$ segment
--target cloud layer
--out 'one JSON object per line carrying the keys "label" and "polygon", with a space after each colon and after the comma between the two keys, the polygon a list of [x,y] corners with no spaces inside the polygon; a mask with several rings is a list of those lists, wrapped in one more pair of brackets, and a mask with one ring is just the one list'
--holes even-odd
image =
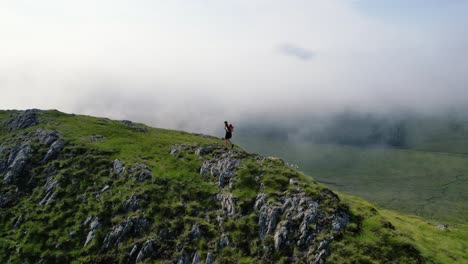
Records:
{"label": "cloud layer", "polygon": [[349,108],[365,111],[391,111],[404,108],[420,111],[435,111],[464,104],[468,95],[468,48],[467,19],[459,10],[468,7],[463,1],[447,1],[432,9],[416,8],[408,9],[404,17],[397,16],[399,12],[384,14],[372,11],[366,0],[356,1],[335,0],[253,1],[172,1],[86,0],[73,3],[55,0],[37,2],[24,0],[0,3],[0,70],[1,108],[55,108],[65,111],[141,121],[158,126],[211,133],[213,125],[226,119],[238,121],[251,116],[290,116],[313,112],[331,112]]}

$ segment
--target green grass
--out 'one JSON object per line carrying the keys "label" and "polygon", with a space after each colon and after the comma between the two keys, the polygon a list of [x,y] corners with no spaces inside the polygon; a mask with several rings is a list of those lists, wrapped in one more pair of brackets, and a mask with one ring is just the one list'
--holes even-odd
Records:
{"label": "green grass", "polygon": [[380,206],[406,213],[421,216],[436,221],[452,223],[465,223],[468,219],[468,155],[407,149],[375,148],[364,148],[334,145],[308,144],[295,144],[284,142],[265,142],[261,144],[249,141],[243,144],[247,149],[269,155],[284,157],[287,161],[299,165],[300,170],[334,189],[342,192],[359,196],[376,203]]}

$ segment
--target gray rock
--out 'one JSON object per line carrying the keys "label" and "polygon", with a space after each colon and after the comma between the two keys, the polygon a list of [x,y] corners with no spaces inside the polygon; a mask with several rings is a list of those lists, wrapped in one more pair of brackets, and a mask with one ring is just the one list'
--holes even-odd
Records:
{"label": "gray rock", "polygon": [[205,147],[201,147],[196,150],[195,154],[200,156],[202,155],[206,155],[210,153],[214,150],[214,147],[212,146],[203,146]]}
{"label": "gray rock", "polygon": [[110,186],[109,185],[105,185],[100,191],[100,193],[102,193],[110,189]]}
{"label": "gray rock", "polygon": [[124,202],[120,208],[120,211],[127,213],[129,212],[133,212],[139,209],[140,208],[139,201],[136,196],[132,196],[125,201]]}
{"label": "gray rock", "polygon": [[189,264],[189,258],[185,252],[185,249],[181,249],[183,250],[181,251],[179,257],[177,261],[177,264]]}
{"label": "gray rock", "polygon": [[94,240],[96,232],[100,227],[101,225],[98,218],[94,216],[93,217],[89,217],[84,221],[83,225],[85,225],[85,226],[89,224],[89,227],[90,231],[89,231],[85,242],[83,247],[85,247]]}
{"label": "gray rock", "polygon": [[148,128],[147,128],[142,125],[137,124],[132,122],[128,120],[122,120],[121,123],[138,132],[144,132],[144,133],[148,132]]}
{"label": "gray rock", "polygon": [[155,254],[156,250],[156,244],[155,240],[147,240],[143,245],[137,256],[136,261],[138,262],[148,258]]}
{"label": "gray rock", "polygon": [[60,137],[57,131],[53,130],[47,130],[39,129],[37,130],[39,142],[45,145],[50,146],[56,141],[60,138]]}
{"label": "gray rock", "polygon": [[138,234],[146,227],[148,223],[146,219],[138,219],[134,217],[130,217],[118,225],[113,227],[111,231],[107,233],[104,239],[103,245],[102,249],[107,249],[111,248],[125,240],[132,235]]}
{"label": "gray rock", "polygon": [[193,145],[181,144],[178,143],[173,145],[170,151],[170,154],[173,155],[183,152],[191,150],[193,150],[196,146]]}
{"label": "gray rock", "polygon": [[194,224],[191,229],[189,233],[190,238],[194,241],[195,241],[195,242],[199,240],[201,236],[201,232],[198,224]]}
{"label": "gray rock", "polygon": [[138,245],[134,245],[132,249],[128,255],[131,259],[135,259],[136,258],[138,253],[139,253],[138,249]]}
{"label": "gray rock", "polygon": [[274,246],[276,250],[280,250],[278,249],[288,240],[289,230],[289,222],[287,219],[279,224],[279,226],[276,230],[275,234],[274,235]]}
{"label": "gray rock", "polygon": [[437,225],[435,228],[439,230],[447,230],[448,229],[448,225],[444,225],[440,224],[442,225]]}
{"label": "gray rock", "polygon": [[344,229],[349,221],[349,215],[342,211],[338,211],[333,217],[332,222],[332,229],[336,231],[339,231]]}
{"label": "gray rock", "polygon": [[4,194],[0,194],[0,208],[6,208],[10,206],[15,203],[16,199],[17,190],[9,190]]}
{"label": "gray rock", "polygon": [[128,172],[130,173],[131,177],[135,179],[138,182],[142,182],[146,180],[149,180],[153,178],[153,176],[149,168],[144,164],[137,164],[129,169]]}
{"label": "gray rock", "polygon": [[24,129],[39,124],[39,120],[38,119],[37,114],[39,111],[35,109],[31,109],[22,112],[14,117],[6,121],[5,124],[8,128],[8,131],[11,132],[15,130]]}
{"label": "gray rock", "polygon": [[212,252],[208,252],[207,255],[205,262],[205,264],[213,264],[214,260],[214,257]]}
{"label": "gray rock", "polygon": [[259,228],[259,235],[260,239],[262,239],[268,234],[273,234],[276,228],[277,223],[280,216],[281,210],[279,207],[275,206],[268,205],[264,204],[260,209],[259,216],[259,220],[258,224]]}
{"label": "gray rock", "polygon": [[57,158],[61,151],[65,145],[65,141],[64,140],[60,138],[61,139],[56,140],[50,147],[43,159],[42,162],[44,164],[48,162],[53,159]]}
{"label": "gray rock", "polygon": [[55,191],[56,187],[59,186],[59,182],[58,181],[54,181],[53,178],[49,178],[45,185],[44,184],[43,188],[46,194],[44,196],[38,204],[42,206],[47,205],[56,198],[57,195]]}
{"label": "gray rock", "polygon": [[224,153],[212,160],[204,160],[201,167],[200,172],[202,176],[206,175],[210,175],[218,178],[218,183],[220,187],[223,187],[228,181],[236,176],[237,167],[239,166],[239,160],[236,156],[236,152],[227,152],[229,153]]}
{"label": "gray rock", "polygon": [[222,210],[223,211],[225,215],[230,216],[234,215],[236,212],[236,200],[232,193],[223,193],[217,195],[217,199],[220,201]]}
{"label": "gray rock", "polygon": [[230,247],[231,245],[228,235],[227,235],[224,233],[222,233],[220,238],[218,242],[218,245],[219,249],[225,248],[226,247]]}
{"label": "gray rock", "polygon": [[4,180],[6,184],[11,184],[20,179],[25,177],[28,172],[28,167],[32,153],[32,150],[30,146],[30,141],[25,141],[18,147],[17,147],[10,153],[7,164],[8,166]]}
{"label": "gray rock", "polygon": [[192,260],[192,264],[197,264],[202,262],[200,261],[202,261],[200,256],[199,256],[197,252],[195,252],[193,257]]}
{"label": "gray rock", "polygon": [[113,172],[118,176],[119,176],[125,171],[125,167],[122,162],[118,159],[114,160],[112,164]]}
{"label": "gray rock", "polygon": [[20,215],[16,220],[13,225],[13,229],[16,229],[20,227],[20,226],[23,222],[23,215]]}

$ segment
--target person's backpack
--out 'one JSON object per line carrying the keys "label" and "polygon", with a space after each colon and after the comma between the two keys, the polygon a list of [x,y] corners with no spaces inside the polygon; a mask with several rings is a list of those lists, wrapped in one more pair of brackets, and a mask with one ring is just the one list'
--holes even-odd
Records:
{"label": "person's backpack", "polygon": [[231,123],[230,125],[229,123],[228,128],[231,133],[234,132],[234,127]]}

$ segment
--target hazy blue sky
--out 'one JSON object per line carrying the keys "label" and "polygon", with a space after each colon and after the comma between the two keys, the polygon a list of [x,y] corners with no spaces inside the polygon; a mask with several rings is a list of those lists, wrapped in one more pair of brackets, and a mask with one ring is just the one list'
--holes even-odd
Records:
{"label": "hazy blue sky", "polygon": [[464,0],[256,0],[221,1],[217,0],[82,0],[78,1],[56,0],[5,0],[0,3],[0,108],[54,108],[64,111],[143,121],[157,126],[205,131],[215,122],[226,119],[239,120],[253,114],[277,115],[310,112],[336,111],[346,108],[376,111],[388,111],[405,108],[422,111],[432,111],[465,104],[468,93],[468,1]]}

